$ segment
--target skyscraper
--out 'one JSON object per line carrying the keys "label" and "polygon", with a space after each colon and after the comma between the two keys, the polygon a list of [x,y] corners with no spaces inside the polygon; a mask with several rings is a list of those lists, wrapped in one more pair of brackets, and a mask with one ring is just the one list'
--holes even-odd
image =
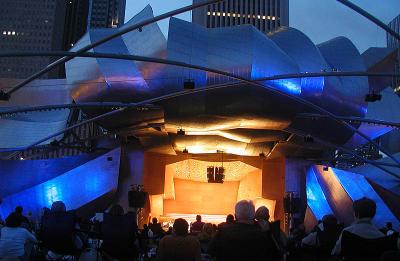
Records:
{"label": "skyscraper", "polygon": [[[387,34],[387,46],[389,47],[396,48],[400,48],[400,41],[395,38],[389,34]],[[397,16],[397,17],[392,20],[389,24],[389,27],[395,31],[395,32],[400,33],[400,15]],[[392,86],[395,92],[400,95],[400,79],[398,78],[394,78],[393,81]],[[400,74],[400,51],[398,51],[397,60],[397,62],[395,68],[395,72],[399,74]]]}
{"label": "skyscraper", "polygon": [[[124,23],[125,5],[125,0],[42,0],[1,0],[2,7],[0,10],[0,49],[2,52],[13,51],[29,51],[33,52],[48,51],[57,51],[68,50],[87,32],[88,24],[92,28],[107,28],[118,27]],[[0,58],[0,78],[25,78],[42,69],[56,59],[55,57],[28,57],[24,58]],[[46,74],[41,78],[64,78],[66,73],[63,65]]]}
{"label": "skyscraper", "polygon": [[[400,15],[399,15],[396,17],[388,24],[390,28],[394,30],[395,32],[400,33]],[[400,45],[399,41],[395,38],[389,34],[387,34],[387,46],[390,47],[397,47],[397,49]]]}
{"label": "skyscraper", "polygon": [[[209,5],[204,7],[193,10],[192,15],[192,22],[209,28],[233,26],[244,24],[252,24],[262,32],[266,33],[273,31],[281,26],[288,26],[289,22],[289,0],[228,0],[223,2]],[[201,0],[193,0],[194,3],[201,2]]]}
{"label": "skyscraper", "polygon": [[114,28],[122,26],[124,23],[125,12],[126,0],[89,0],[90,2],[89,18],[90,22],[90,28]]}
{"label": "skyscraper", "polygon": [[[68,5],[72,5],[73,0],[65,1],[43,0],[1,0],[2,6],[0,10],[0,50],[4,52],[9,51],[56,51],[63,50],[64,42],[64,28],[66,23],[65,18]],[[24,78],[47,66],[53,59],[49,57],[29,57],[25,58],[9,58],[0,60],[0,78]],[[62,74],[63,68],[58,68],[43,76],[43,78],[58,78]]]}

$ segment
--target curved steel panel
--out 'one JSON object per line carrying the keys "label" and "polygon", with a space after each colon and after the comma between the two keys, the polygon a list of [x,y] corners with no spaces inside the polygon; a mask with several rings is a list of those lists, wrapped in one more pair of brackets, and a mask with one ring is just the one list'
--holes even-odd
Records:
{"label": "curved steel panel", "polygon": [[[310,39],[304,34],[297,29],[286,27],[282,27],[268,36],[272,40],[289,56],[296,62],[299,67],[301,73],[312,72],[316,72],[324,70],[330,71],[331,69],[319,51]],[[316,78],[301,78],[302,95],[306,97],[317,97],[321,95],[324,89],[324,77],[320,77]]]}
{"label": "curved steel panel", "polygon": [[[324,92],[324,96],[332,99],[337,104],[341,104],[342,110],[340,111],[340,115],[353,116],[358,116],[362,117],[365,116],[366,110],[366,104],[364,100],[365,94],[367,94],[369,90],[368,77],[340,77],[340,79],[342,86],[337,86],[332,83]],[[338,37],[329,41],[319,44],[318,47],[327,62],[333,69],[341,71],[366,71],[366,67],[362,58],[362,57],[352,42],[348,39],[344,37]]]}

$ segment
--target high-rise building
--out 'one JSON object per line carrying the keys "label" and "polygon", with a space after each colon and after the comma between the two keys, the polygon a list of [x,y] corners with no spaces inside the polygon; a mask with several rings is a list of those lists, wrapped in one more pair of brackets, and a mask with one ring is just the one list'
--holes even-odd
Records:
{"label": "high-rise building", "polygon": [[[400,33],[400,15],[399,15],[396,17],[388,24],[391,29],[398,33]],[[400,45],[399,41],[391,35],[389,34],[387,34],[387,46],[390,47],[399,47]]]}
{"label": "high-rise building", "polygon": [[124,23],[125,12],[126,0],[89,0],[90,2],[89,18],[90,22],[90,28],[114,28],[122,26]]}
{"label": "high-rise building", "polygon": [[[64,40],[64,31],[67,6],[74,0],[65,1],[43,0],[1,0],[2,6],[0,9],[0,50],[4,52],[9,51],[55,51],[63,50]],[[0,78],[24,78],[47,66],[53,59],[49,57],[29,57],[25,58],[8,58],[0,60]],[[43,78],[58,78],[62,74],[63,68],[58,68],[43,76]]]}
{"label": "high-rise building", "polygon": [[[281,26],[288,26],[289,22],[289,0],[229,0],[195,9],[192,13],[192,19],[193,23],[199,24],[208,28],[225,27],[246,24],[252,24],[261,31],[265,33],[273,31]],[[193,0],[194,4],[203,0]]]}
{"label": "high-rise building", "polygon": [[[68,50],[86,33],[88,26],[88,18],[90,28],[107,28],[118,27],[124,24],[125,0],[6,0],[1,0],[2,7],[0,10],[0,49],[2,52],[13,51],[28,51],[32,52],[47,51],[57,51]],[[56,57],[29,57],[25,58],[0,58],[0,78],[25,78],[42,69],[56,59]],[[41,78],[64,78],[66,73],[63,65],[46,74]]]}
{"label": "high-rise building", "polygon": [[[387,34],[387,46],[389,47],[396,48],[400,48],[400,41],[396,39],[396,38],[389,34]],[[392,20],[389,24],[389,27],[395,31],[395,32],[400,33],[400,15],[397,16],[397,17]],[[400,79],[396,77],[393,80],[392,86],[395,92],[400,95]],[[396,73],[400,74],[400,51],[398,51],[397,58],[397,62],[395,66],[395,73]]]}

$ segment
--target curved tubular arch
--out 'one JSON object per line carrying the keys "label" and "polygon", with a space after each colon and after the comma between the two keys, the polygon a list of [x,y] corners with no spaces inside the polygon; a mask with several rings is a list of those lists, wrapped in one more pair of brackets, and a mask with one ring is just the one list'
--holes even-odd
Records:
{"label": "curved tubular arch", "polygon": [[[182,96],[189,94],[200,92],[225,88],[238,85],[240,83],[232,83],[230,84],[220,84],[209,86],[204,87],[199,89],[189,90],[173,93],[150,99],[140,102],[136,103],[132,103],[129,107],[120,108],[116,110],[102,114],[93,118],[87,120],[76,124],[58,132],[44,138],[26,147],[7,149],[0,150],[0,152],[12,152],[24,150],[27,150],[41,143],[82,125],[106,118],[118,113],[122,112],[129,108],[146,105],[147,104],[157,102],[164,100]],[[384,168],[376,162],[370,161],[360,156],[355,154],[350,150],[346,148],[342,147],[342,150],[347,152],[353,155],[363,161],[369,163],[378,168],[392,175],[394,174],[396,177],[396,174],[391,171]],[[325,142],[328,145],[333,148],[341,147],[336,145]],[[291,130],[293,133],[298,135],[299,131],[294,132],[294,130]],[[12,153],[8,158],[12,157],[16,153]],[[322,139],[320,142],[323,143]],[[397,166],[400,167],[399,163]]]}
{"label": "curved tubular arch", "polygon": [[[255,81],[251,80],[226,72],[202,66],[199,66],[182,62],[168,60],[166,59],[154,58],[141,56],[112,54],[90,53],[86,53],[81,55],[89,57],[118,59],[138,61],[171,65],[205,71],[225,76],[233,79],[239,81],[263,88],[268,91],[275,93],[275,94],[282,95],[290,99],[300,103],[325,115],[340,124],[356,133],[372,144],[390,158],[394,162],[400,165],[400,161],[397,159],[378,144],[362,132],[345,121],[340,119],[336,115],[321,107],[300,97],[291,95],[277,89],[267,88],[262,84],[257,81],[264,81],[283,79],[287,79],[295,77],[299,78],[312,76],[317,77],[324,76],[324,74],[328,74],[329,76],[333,76],[333,73],[337,76],[340,76],[341,72],[328,72],[312,73],[281,75],[262,78]],[[68,56],[72,59],[80,54],[74,52]],[[202,91],[206,91],[212,89],[212,88],[202,88]],[[176,95],[185,95],[188,93],[181,93],[179,91]],[[218,88],[224,88],[229,86],[218,85]],[[360,72],[365,75],[365,72]],[[388,74],[385,73],[386,78]]]}
{"label": "curved tubular arch", "polygon": [[399,34],[393,30],[388,26],[384,23],[375,17],[371,14],[361,8],[353,3],[347,0],[337,0],[337,1],[350,8],[356,12],[374,23],[383,29],[394,37],[399,41],[400,41],[400,34]]}
{"label": "curved tubular arch", "polygon": [[[106,42],[131,31],[140,29],[145,26],[159,21],[168,18],[175,16],[179,14],[187,12],[200,7],[219,2],[223,1],[225,0],[208,0],[195,4],[189,5],[185,7],[171,11],[153,18],[144,21],[127,27],[123,29],[119,30],[112,34],[96,42],[86,46],[80,49],[76,52],[77,54],[84,53]],[[72,59],[77,56],[65,56],[50,64],[43,69],[24,80],[20,83],[11,88],[12,89],[4,94],[9,97],[11,94],[44,74],[48,72],[57,66],[66,62]]]}
{"label": "curved tubular arch", "polygon": [[[234,79],[239,77],[232,74],[206,67],[199,66],[171,60],[148,57],[143,56],[119,54],[107,53],[89,52],[83,53],[63,51],[50,51],[45,52],[0,52],[0,58],[17,57],[55,57],[59,56],[68,57],[103,58],[121,60],[128,60],[162,64],[182,67],[192,69],[196,69],[226,76]],[[377,77],[400,77],[400,74],[388,72],[377,72],[379,73],[360,71],[346,71],[348,72],[340,71],[334,72],[312,72],[276,75],[268,77],[259,78],[252,81],[268,81],[285,79],[302,78],[331,77],[349,77],[354,76]],[[90,83],[89,81],[84,83]]]}
{"label": "curved tubular arch", "polygon": [[[333,144],[329,142],[323,141],[322,139],[316,138],[314,136],[314,141],[321,144],[322,145],[336,149],[338,149],[350,154],[356,158],[360,159],[362,162],[370,164],[384,171],[390,175],[398,179],[400,179],[400,175],[389,170],[383,167],[382,166],[381,164],[377,164],[377,162],[366,159],[363,157],[344,147]],[[294,134],[303,137],[307,136],[307,134],[302,131],[292,128],[288,128],[285,130],[291,134]],[[398,164],[397,167],[399,167]]]}
{"label": "curved tubular arch", "polygon": [[[351,122],[351,121],[365,123],[381,125],[388,126],[395,128],[400,128],[400,123],[398,122],[392,122],[374,119],[370,119],[357,117],[346,117],[338,116],[339,119]],[[327,118],[327,116],[326,115],[307,113],[302,113],[295,115],[299,118],[312,118],[310,119],[317,118]],[[1,112],[0,114],[1,116]]]}

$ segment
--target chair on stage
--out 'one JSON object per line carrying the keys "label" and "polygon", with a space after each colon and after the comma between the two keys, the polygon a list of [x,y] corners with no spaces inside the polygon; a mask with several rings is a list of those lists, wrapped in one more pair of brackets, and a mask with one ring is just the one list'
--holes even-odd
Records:
{"label": "chair on stage", "polygon": [[136,217],[133,215],[126,214],[128,215],[114,216],[116,215],[104,214],[104,220],[101,226],[101,231],[103,242],[99,250],[102,255],[104,259],[112,259],[114,258],[123,261],[127,261],[134,260],[137,256],[137,250],[135,244],[137,227],[136,222]]}
{"label": "chair on stage", "polygon": [[344,260],[355,261],[373,261],[380,260],[380,258],[385,252],[389,251],[393,251],[397,250],[397,242],[399,234],[395,233],[389,236],[379,238],[375,239],[367,239],[363,238],[344,230],[342,234],[341,245],[341,252]]}
{"label": "chair on stage", "polygon": [[66,256],[71,256],[73,260],[79,260],[82,250],[82,241],[77,237],[75,225],[75,216],[74,212],[54,212],[50,213],[42,217],[42,224],[40,234],[40,247],[46,251],[46,255],[50,251],[54,253],[54,257],[49,258],[59,260],[64,260]]}

